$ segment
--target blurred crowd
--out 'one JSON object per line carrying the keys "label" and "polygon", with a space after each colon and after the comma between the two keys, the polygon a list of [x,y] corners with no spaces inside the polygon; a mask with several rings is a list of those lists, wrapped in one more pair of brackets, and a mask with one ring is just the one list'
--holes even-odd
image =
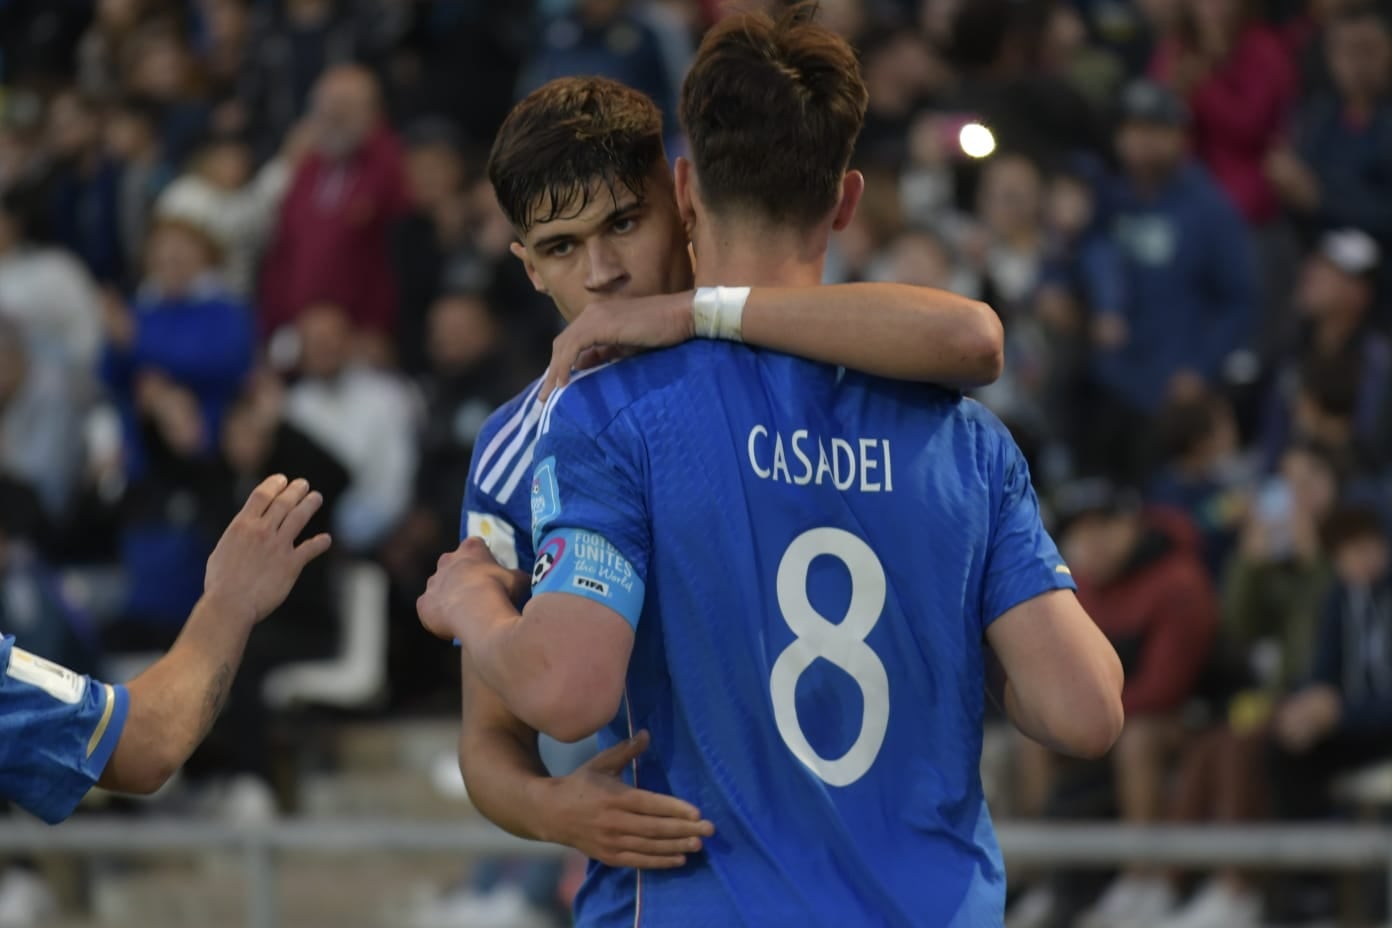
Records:
{"label": "blurred crowd", "polygon": [[[821,16],[860,49],[871,105],[855,164],[869,179],[860,215],[835,241],[827,281],[892,280],[945,288],[990,302],[1006,323],[1006,375],[979,395],[1015,432],[1088,608],[1119,649],[1127,670],[1127,730],[1108,764],[1070,765],[1011,744],[1020,782],[1001,787],[1001,814],[1231,822],[1330,815],[1333,776],[1392,755],[1392,340],[1392,17],[1378,2],[1350,0],[821,0]],[[254,639],[240,698],[194,769],[273,776],[261,684],[282,664],[332,656],[344,645],[337,590],[349,565],[372,565],[388,579],[386,684],[362,712],[449,711],[456,656],[419,633],[412,605],[438,555],[454,545],[471,444],[487,414],[541,371],[559,321],[509,252],[512,234],[481,171],[493,133],[519,95],[557,75],[602,72],[648,92],[667,113],[670,153],[684,150],[673,101],[700,30],[738,4],[709,0],[0,0],[0,625],[33,650],[78,668],[167,647],[200,592],[204,559],[244,493],[266,472],[302,474],[325,493],[336,549]],[[1318,882],[1288,881],[1274,894],[1248,874],[1221,873],[1192,893],[1182,876],[1138,869],[1105,887],[1043,875],[1022,894],[1012,924],[1043,924],[1239,926],[1258,916],[1328,906]]]}

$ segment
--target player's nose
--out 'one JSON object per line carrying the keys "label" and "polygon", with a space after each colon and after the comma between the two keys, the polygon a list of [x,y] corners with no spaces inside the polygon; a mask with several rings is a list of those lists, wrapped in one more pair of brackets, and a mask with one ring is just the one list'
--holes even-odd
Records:
{"label": "player's nose", "polygon": [[629,275],[618,252],[605,240],[587,242],[588,272],[585,284],[588,291],[594,294],[615,295],[629,280]]}

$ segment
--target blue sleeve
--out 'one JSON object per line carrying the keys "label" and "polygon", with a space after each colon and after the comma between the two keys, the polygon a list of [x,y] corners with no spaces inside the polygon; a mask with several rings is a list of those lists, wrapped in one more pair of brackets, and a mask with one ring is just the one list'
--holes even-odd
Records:
{"label": "blue sleeve", "polygon": [[981,614],[984,628],[1015,606],[1048,592],[1063,589],[1076,589],[1071,573],[1063,561],[1053,540],[1043,526],[1037,499],[1023,455],[1008,434],[999,434],[999,463],[994,482],[1000,489],[999,504],[989,536]]}
{"label": "blue sleeve", "polygon": [[533,544],[537,555],[533,571],[533,595],[557,591],[586,597],[610,606],[636,628],[642,608],[651,547],[641,448],[642,439],[621,417],[593,437],[585,426],[565,419],[565,404],[560,404],[542,421],[549,423],[538,441],[531,499]]}
{"label": "blue sleeve", "polygon": [[127,689],[84,677],[14,647],[12,637],[0,640],[0,795],[51,825],[66,819],[99,779],[117,745],[127,717],[129,702]]}
{"label": "blue sleeve", "polygon": [[1207,270],[1206,276],[1209,304],[1206,329],[1201,343],[1195,346],[1194,357],[1197,370],[1212,382],[1218,380],[1227,357],[1249,341],[1256,314],[1259,288],[1254,253],[1249,233],[1239,213],[1215,190],[1208,217]]}

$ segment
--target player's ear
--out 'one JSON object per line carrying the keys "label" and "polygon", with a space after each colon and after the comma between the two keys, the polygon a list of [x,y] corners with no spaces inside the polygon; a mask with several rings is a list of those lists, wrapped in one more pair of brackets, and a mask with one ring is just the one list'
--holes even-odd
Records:
{"label": "player's ear", "polygon": [[523,265],[525,271],[535,290],[540,293],[550,295],[543,280],[537,272],[535,267],[525,246],[519,242],[514,241],[509,247],[511,252]]}
{"label": "player's ear", "polygon": [[832,230],[839,231],[848,226],[852,220],[865,189],[865,176],[859,171],[853,170],[846,173],[843,178],[841,196],[833,219]]}
{"label": "player's ear", "polygon": [[674,186],[679,216],[689,237],[695,224],[694,191],[694,169],[691,161],[683,156],[679,156],[674,163]]}

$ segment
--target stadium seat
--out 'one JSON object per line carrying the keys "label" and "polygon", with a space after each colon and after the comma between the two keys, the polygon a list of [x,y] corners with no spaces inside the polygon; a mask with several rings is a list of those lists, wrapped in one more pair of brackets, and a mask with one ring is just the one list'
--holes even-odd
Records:
{"label": "stadium seat", "polygon": [[268,706],[278,709],[307,705],[314,705],[338,709],[357,709],[373,706],[384,694],[386,682],[388,614],[388,577],[380,565],[364,562],[355,562],[344,567],[338,581],[341,653],[334,659],[283,665],[268,675],[263,686],[263,696]]}

